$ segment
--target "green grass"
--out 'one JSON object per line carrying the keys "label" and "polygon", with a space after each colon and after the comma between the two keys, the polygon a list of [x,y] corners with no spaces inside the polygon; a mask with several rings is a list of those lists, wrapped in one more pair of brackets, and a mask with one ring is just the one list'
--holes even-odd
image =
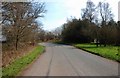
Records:
{"label": "green grass", "polygon": [[13,63],[6,67],[2,69],[2,76],[6,78],[6,76],[15,76],[23,69],[29,64],[36,58],[38,57],[36,56],[38,56],[44,51],[44,47],[42,46],[37,46],[33,51],[24,56],[20,58],[15,60]]}
{"label": "green grass", "polygon": [[75,44],[74,46],[78,48],[80,48],[87,51],[88,52],[90,52],[94,54],[99,55],[103,57],[107,58],[118,61],[119,63],[120,61],[120,54],[117,52],[120,52],[120,46],[108,46],[104,47],[102,46],[96,47],[96,45],[94,44]]}
{"label": "green grass", "polygon": [[0,78],[2,77],[2,68],[0,68]]}

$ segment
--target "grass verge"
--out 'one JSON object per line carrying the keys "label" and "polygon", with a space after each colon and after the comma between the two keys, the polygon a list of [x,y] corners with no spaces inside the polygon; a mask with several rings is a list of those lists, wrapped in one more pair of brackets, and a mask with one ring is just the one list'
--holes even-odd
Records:
{"label": "grass verge", "polygon": [[75,44],[74,46],[81,49],[94,54],[104,57],[110,59],[120,62],[120,52],[119,54],[120,50],[120,46],[105,46],[107,47],[100,46],[98,47],[94,44]]}
{"label": "grass verge", "polygon": [[41,46],[37,46],[33,51],[22,57],[18,59],[17,59],[12,63],[8,66],[4,68],[2,68],[2,77],[4,78],[8,77],[7,78],[10,76],[15,76],[23,69],[29,64],[36,58],[38,57],[36,56],[38,56],[45,51],[44,50],[45,47]]}

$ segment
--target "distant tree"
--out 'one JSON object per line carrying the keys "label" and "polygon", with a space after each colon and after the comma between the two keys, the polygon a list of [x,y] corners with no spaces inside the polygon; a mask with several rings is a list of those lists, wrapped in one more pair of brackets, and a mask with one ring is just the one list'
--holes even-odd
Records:
{"label": "distant tree", "polygon": [[117,45],[120,45],[120,21],[118,21],[117,24]]}
{"label": "distant tree", "polygon": [[96,16],[96,9],[95,11],[96,8],[94,3],[90,0],[88,0],[86,4],[86,8],[82,9],[82,19],[87,19],[91,22],[93,22],[95,20]]}
{"label": "distant tree", "polygon": [[99,2],[98,7],[100,15],[100,16],[102,20],[101,22],[102,26],[107,25],[108,22],[113,19],[113,15],[111,9],[109,5],[109,3],[101,2]]}
{"label": "distant tree", "polygon": [[46,34],[45,30],[44,30],[40,28],[38,32],[38,41],[41,40],[39,41],[44,41],[45,40],[45,36]]}
{"label": "distant tree", "polygon": [[101,2],[99,2],[98,6],[99,12],[101,19],[101,27],[99,32],[100,36],[99,34],[99,40],[102,45],[103,43],[105,47],[108,42],[108,40],[110,40],[109,36],[110,38],[110,34],[112,30],[109,28],[111,28],[110,25],[108,27],[108,22],[110,24],[109,20],[110,22],[113,18],[113,15],[111,9],[109,5],[109,3]]}
{"label": "distant tree", "polygon": [[117,36],[116,38],[117,34],[117,30],[116,26],[108,25],[105,26],[100,28],[100,34],[99,32],[100,40],[101,44],[105,44],[103,45],[106,46],[106,44],[116,44],[116,42]]}
{"label": "distant tree", "polygon": [[66,42],[79,42],[83,43],[86,42],[90,42],[91,39],[89,35],[88,37],[87,31],[86,33],[89,21],[87,20],[73,19],[67,22],[67,23],[63,25],[62,36],[62,40]]}
{"label": "distant tree", "polygon": [[54,33],[55,39],[60,40],[61,40],[62,27],[58,27],[56,28],[52,31],[53,35]]}
{"label": "distant tree", "polygon": [[45,37],[46,41],[53,40],[54,38],[54,34],[51,32],[46,32]]}
{"label": "distant tree", "polygon": [[[89,0],[86,2],[86,6],[83,10],[82,8],[82,19],[85,20],[87,19],[88,22],[86,22],[88,26],[84,31],[85,31],[86,36],[88,36],[91,41],[94,41],[96,38],[96,43],[98,43],[98,31],[99,27],[97,26],[98,24],[98,13],[96,9],[97,9],[97,8],[94,3],[90,0]],[[97,45],[98,47],[98,44]]]}

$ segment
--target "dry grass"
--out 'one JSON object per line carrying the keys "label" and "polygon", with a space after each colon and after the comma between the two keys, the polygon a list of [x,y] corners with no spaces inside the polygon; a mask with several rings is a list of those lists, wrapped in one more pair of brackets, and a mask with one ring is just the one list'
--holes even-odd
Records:
{"label": "dry grass", "polygon": [[3,50],[2,53],[2,67],[5,67],[12,63],[15,59],[20,58],[22,56],[26,55],[26,53],[28,53],[32,50],[33,50],[35,46],[30,45],[28,46],[23,47],[17,51],[12,49],[10,50],[11,49]]}

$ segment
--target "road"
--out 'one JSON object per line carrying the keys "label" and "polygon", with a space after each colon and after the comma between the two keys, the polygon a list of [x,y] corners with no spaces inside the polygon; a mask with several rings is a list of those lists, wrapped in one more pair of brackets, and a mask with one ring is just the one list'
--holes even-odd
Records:
{"label": "road", "polygon": [[67,45],[63,45],[50,43],[40,43],[45,46],[46,46],[46,52],[41,55],[31,66],[22,72],[21,76],[117,76],[118,74],[118,63],[111,60],[106,59],[96,55],[90,54],[92,53],[84,52],[83,50],[77,49],[72,46]]}

